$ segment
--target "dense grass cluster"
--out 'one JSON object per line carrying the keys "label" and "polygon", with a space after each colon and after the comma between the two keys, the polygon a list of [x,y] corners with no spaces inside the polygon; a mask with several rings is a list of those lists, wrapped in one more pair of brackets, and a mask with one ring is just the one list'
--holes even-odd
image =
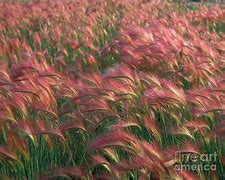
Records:
{"label": "dense grass cluster", "polygon": [[[151,179],[224,179],[225,151],[225,51],[225,8],[218,5],[207,7],[201,4],[192,7],[170,1],[121,0],[101,0],[97,1],[79,0],[43,0],[26,3],[0,3],[0,138],[0,179],[50,179],[59,178],[113,180],[118,179],[138,179],[142,180]],[[176,164],[184,163],[175,157],[177,153],[192,153],[197,155],[217,153],[217,161],[206,161],[210,165],[215,164],[217,169],[212,171],[196,170],[176,170]]]}

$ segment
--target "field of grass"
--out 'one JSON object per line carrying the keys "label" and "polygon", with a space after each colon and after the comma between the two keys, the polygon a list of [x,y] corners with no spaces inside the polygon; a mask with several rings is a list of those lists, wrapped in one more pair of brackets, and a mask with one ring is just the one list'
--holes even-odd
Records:
{"label": "field of grass", "polygon": [[159,180],[169,179],[184,180],[220,180],[225,179],[225,35],[225,7],[218,5],[208,7],[201,4],[192,6],[182,3],[175,3],[171,0],[97,0],[41,0],[22,3],[17,1],[0,3],[0,179],[33,180],[64,179],[101,180]]}

